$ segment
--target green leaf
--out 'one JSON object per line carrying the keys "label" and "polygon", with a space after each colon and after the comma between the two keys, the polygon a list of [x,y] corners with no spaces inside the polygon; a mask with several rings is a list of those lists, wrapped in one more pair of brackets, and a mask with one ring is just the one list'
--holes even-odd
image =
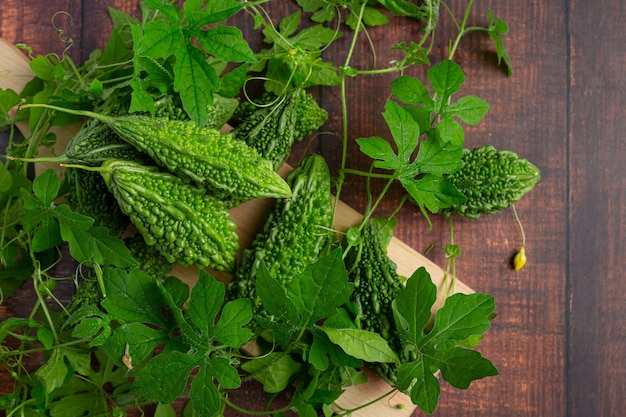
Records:
{"label": "green leaf", "polygon": [[422,81],[414,77],[403,75],[392,81],[390,84],[393,96],[406,104],[411,104],[415,105],[420,104],[428,104],[432,107],[432,100],[430,97],[428,89],[422,82]]}
{"label": "green leaf", "polygon": [[216,317],[221,308],[224,301],[225,289],[223,284],[219,282],[205,271],[200,271],[198,281],[192,288],[187,317],[190,324],[198,331],[208,337],[212,335]]}
{"label": "green leaf", "polygon": [[488,32],[495,45],[498,58],[498,64],[501,64],[503,60],[507,66],[507,75],[512,76],[512,65],[508,54],[503,44],[503,41],[501,35],[508,33],[508,26],[504,20],[499,18],[495,19],[491,10],[487,10],[487,13],[489,21],[489,28]]}
{"label": "green leaf", "polygon": [[348,280],[348,276],[342,259],[341,248],[334,250],[328,255],[319,259],[314,263],[306,267],[302,274],[293,278],[287,286],[287,294],[296,307],[302,319],[302,326],[306,327],[315,323],[321,319],[333,315],[338,307],[347,302],[352,292],[353,286]]}
{"label": "green leaf", "polygon": [[160,0],[145,0],[145,6],[159,11],[168,21],[177,26],[178,26],[179,22],[179,14],[180,12],[178,6],[170,5],[165,3]]}
{"label": "green leaf", "polygon": [[[9,112],[15,105],[19,104],[20,100],[20,96],[14,91],[10,89],[5,90],[0,88],[0,132],[8,128],[12,122],[12,119]],[[3,180],[1,175],[0,177],[0,192],[6,192],[10,186],[5,182],[7,177]]]}
{"label": "green leaf", "polygon": [[488,376],[497,376],[498,372],[494,365],[487,359],[483,357],[478,351],[459,348],[448,349],[433,359],[433,363],[441,370],[443,379],[456,388],[463,389],[467,389],[473,380]]}
{"label": "green leaf", "polygon": [[[443,142],[437,135],[433,135],[426,140],[421,142],[419,148],[417,156],[413,164],[417,168],[417,172],[435,174],[440,175],[453,173],[459,169],[463,163],[461,157],[463,150],[463,146],[448,142]],[[407,171],[409,172],[409,178],[415,176],[416,172]]]}
{"label": "green leaf", "polygon": [[385,106],[385,112],[382,114],[390,130],[398,151],[398,162],[404,164],[408,164],[413,153],[418,144],[420,133],[419,126],[409,113],[400,105],[392,101],[388,100]]}
{"label": "green leaf", "polygon": [[360,138],[356,140],[361,152],[373,159],[378,160],[375,164],[378,168],[394,169],[401,166],[401,164],[392,148],[390,143],[386,140],[380,137],[370,137],[368,138]]}
{"label": "green leaf", "polygon": [[37,77],[45,81],[52,81],[54,78],[54,73],[55,67],[52,63],[46,56],[42,55],[38,55],[29,62],[30,67]]}
{"label": "green leaf", "polygon": [[207,63],[205,54],[196,47],[189,44],[178,49],[176,53],[176,61],[174,67],[175,80],[174,81],[174,88],[180,95],[185,110],[192,120],[200,126],[205,126],[209,119],[206,109],[213,101],[213,94],[218,90],[220,81],[217,73],[213,67]]}
{"label": "green leaf", "polygon": [[461,86],[465,80],[465,76],[460,66],[452,60],[446,59],[436,64],[430,69],[428,70],[427,75],[436,94],[439,104],[440,109],[447,104],[449,98],[455,93],[459,91]]}
{"label": "green leaf", "polygon": [[206,52],[210,53],[219,59],[226,62],[239,62],[254,63],[256,60],[255,55],[248,44],[243,37],[242,32],[237,28],[230,26],[218,25],[206,31],[201,31],[197,33],[198,40]]}
{"label": "green leaf", "polygon": [[181,45],[182,40],[181,31],[176,27],[161,20],[160,21],[148,22],[143,26],[143,34],[140,45],[136,52],[139,56],[157,58],[166,58],[173,54]]}
{"label": "green leaf", "polygon": [[262,384],[265,392],[272,393],[277,393],[283,391],[289,384],[293,376],[300,372],[301,366],[298,362],[294,361],[288,353],[282,352],[273,352],[248,361],[241,365],[242,369],[254,376],[255,379]]}
{"label": "green leaf", "polygon": [[462,125],[450,115],[448,114],[443,116],[439,122],[436,127],[436,133],[442,141],[451,143],[457,145],[463,145],[465,138],[465,133]]}
{"label": "green leaf", "polygon": [[42,381],[45,391],[48,394],[58,387],[62,386],[70,370],[65,363],[63,352],[59,349],[55,349],[44,365],[41,366],[36,372],[37,377]]}
{"label": "green leaf", "polygon": [[35,178],[33,182],[33,191],[36,197],[41,201],[42,205],[47,206],[51,205],[58,194],[60,187],[60,182],[55,171],[49,168]]}
{"label": "green leaf", "polygon": [[207,2],[206,0],[187,0],[183,3],[183,7],[185,14],[189,19],[191,25],[199,28],[206,25],[224,21],[241,10],[243,6],[241,3],[234,0],[212,0]]}
{"label": "green leaf", "polygon": [[476,96],[466,96],[461,98],[456,102],[448,107],[447,112],[457,117],[466,123],[472,125],[478,124],[487,113],[490,108],[490,104],[486,101]]}
{"label": "green leaf", "polygon": [[169,342],[170,338],[166,331],[149,327],[141,323],[134,322],[132,323],[126,323],[116,328],[102,346],[102,350],[114,360],[117,366],[123,366],[121,359],[125,352],[128,343],[128,352],[134,363],[139,363],[149,357],[153,351],[159,344]]}
{"label": "green leaf", "polygon": [[235,389],[241,387],[241,379],[237,369],[232,366],[230,360],[224,357],[217,357],[206,360],[202,365],[207,371],[211,375],[217,380],[222,388],[229,389]]}
{"label": "green leaf", "polygon": [[459,293],[448,297],[444,305],[438,312],[435,318],[435,322],[432,330],[429,334],[429,345],[434,346],[439,342],[447,339],[456,340],[464,340],[472,336],[483,334],[490,326],[489,315],[494,311],[495,307],[494,299],[491,295],[476,293],[468,295]]}
{"label": "green leaf", "polygon": [[148,399],[155,400],[165,403],[171,403],[183,394],[191,372],[195,368],[199,365],[202,358],[201,355],[195,355],[173,350],[175,351],[164,352],[150,360],[143,369],[138,372],[133,386],[136,392]]}
{"label": "green leaf", "polygon": [[60,205],[55,208],[55,214],[60,226],[61,237],[69,244],[70,253],[79,262],[87,262],[92,260],[100,265],[106,266],[133,267],[137,265],[129,250],[121,239],[110,235],[108,229],[101,227],[91,227],[93,219],[71,211],[67,205]]}
{"label": "green leaf", "polygon": [[238,348],[250,340],[252,333],[250,329],[243,327],[249,323],[253,316],[251,302],[249,299],[239,299],[228,302],[223,308],[219,320],[215,326],[214,333],[215,339],[230,347]]}
{"label": "green leaf", "polygon": [[432,413],[437,405],[439,390],[438,382],[433,373],[436,369],[441,369],[443,378],[457,388],[467,389],[472,381],[488,376],[497,375],[497,371],[491,362],[481,356],[479,352],[464,348],[468,340],[475,340],[488,329],[494,308],[493,297],[481,293],[467,294],[456,294],[447,298],[443,307],[437,311],[431,331],[427,330],[437,290],[426,270],[420,267],[407,282],[406,286],[399,293],[393,304],[394,315],[397,328],[402,333],[404,349],[414,352],[415,360],[401,364],[398,369],[398,388],[404,392],[409,393],[414,403],[427,413]]}
{"label": "green leaf", "polygon": [[263,261],[261,261],[257,269],[256,292],[263,304],[263,308],[268,312],[276,317],[280,321],[295,324],[299,324],[301,319],[294,304],[286,294],[284,287],[278,281],[272,277]]}
{"label": "green leaf", "polygon": [[338,345],[348,354],[356,358],[369,362],[395,363],[399,361],[398,357],[389,346],[387,342],[383,337],[376,333],[358,329],[341,329],[323,327],[319,328],[327,335],[332,342]]}
{"label": "green leaf", "polygon": [[142,271],[134,269],[128,272],[115,268],[103,268],[103,275],[107,296],[101,303],[110,315],[123,322],[133,322],[150,323],[164,328],[167,323],[161,312],[162,297],[158,288],[149,275]]}
{"label": "green leaf", "polygon": [[425,363],[422,356],[415,361],[401,364],[398,369],[398,389],[404,392],[408,392],[413,403],[418,406],[427,414],[432,414],[437,406],[440,393],[440,388],[438,380],[433,374]]}
{"label": "green leaf", "polygon": [[431,174],[428,174],[416,180],[412,180],[406,179],[402,180],[402,185],[415,201],[419,205],[424,206],[433,213],[439,212],[442,208],[446,208],[461,203],[467,198],[453,186],[444,180],[439,176]]}
{"label": "green leaf", "polygon": [[61,236],[59,223],[51,217],[47,217],[42,223],[41,227],[36,230],[31,240],[31,249],[36,253],[42,252],[57,246],[63,242],[63,240]]}
{"label": "green leaf", "polygon": [[429,321],[431,316],[431,306],[435,303],[437,291],[436,286],[432,283],[430,275],[424,267],[419,267],[407,281],[404,289],[399,292],[393,303],[394,316],[396,319],[396,327],[408,340],[416,342],[422,339],[423,335],[423,330]]}
{"label": "green leaf", "polygon": [[217,415],[221,408],[221,401],[218,390],[213,381],[213,376],[206,367],[202,367],[199,372],[195,375],[191,384],[189,395],[195,411],[199,417],[213,417]]}

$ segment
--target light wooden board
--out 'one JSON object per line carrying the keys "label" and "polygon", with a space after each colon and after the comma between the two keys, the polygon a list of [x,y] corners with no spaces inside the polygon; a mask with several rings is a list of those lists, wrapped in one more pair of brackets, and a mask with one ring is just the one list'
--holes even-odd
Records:
{"label": "light wooden board", "polygon": [[[418,268],[425,267],[438,289],[438,297],[432,311],[442,307],[444,299],[444,270],[405,243],[394,237],[388,248],[388,254],[398,267],[398,273],[403,276],[409,276]],[[19,93],[32,76],[27,57],[11,44],[0,38],[0,88],[10,88]],[[273,203],[269,198],[249,201],[231,210],[231,217],[236,224],[241,248],[246,247],[260,229]],[[337,402],[340,407],[348,409],[358,406],[389,392],[390,388],[386,383],[370,373],[368,383],[350,388]],[[353,417],[381,416],[394,417],[409,417],[415,409],[409,398],[399,393],[352,414]],[[335,225],[336,230],[345,231],[350,227],[359,224],[362,215],[339,200]],[[198,272],[194,267],[184,268],[177,265],[171,273],[191,285],[196,281]],[[61,145],[77,132],[77,125],[55,129]],[[468,294],[473,291],[460,281],[456,280],[454,291]],[[38,171],[51,167],[60,170],[59,165],[38,164]],[[19,124],[20,131],[27,136],[28,130],[26,124]],[[284,176],[291,168],[285,165],[279,170]],[[397,404],[403,404],[404,408],[397,408]],[[62,146],[55,151],[62,153]]]}

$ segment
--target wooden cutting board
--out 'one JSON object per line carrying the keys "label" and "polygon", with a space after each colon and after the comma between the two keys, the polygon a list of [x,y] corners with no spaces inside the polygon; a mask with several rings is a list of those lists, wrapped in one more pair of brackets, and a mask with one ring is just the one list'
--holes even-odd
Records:
{"label": "wooden cutting board", "polygon": [[[425,267],[438,289],[438,298],[433,308],[434,312],[444,304],[444,271],[436,264],[398,239],[394,237],[388,247],[388,254],[397,265],[399,274],[408,277],[418,268]],[[9,88],[19,93],[27,82],[32,78],[33,74],[29,66],[29,59],[24,53],[5,40],[0,38],[0,88],[5,89]],[[261,228],[273,202],[269,198],[249,201],[231,210],[231,216],[236,225],[242,248],[250,244],[255,235]],[[354,408],[389,392],[390,388],[386,383],[370,373],[368,383],[349,388],[336,403],[344,409]],[[394,417],[409,417],[415,409],[408,397],[400,392],[358,412],[352,413],[353,417],[379,416]],[[360,223],[362,215],[339,200],[335,225],[336,230],[344,231]],[[55,154],[62,154],[66,142],[78,131],[78,126],[69,126],[55,129],[60,144]],[[172,274],[191,285],[196,281],[198,272],[195,268],[175,266]],[[468,294],[473,292],[468,286],[457,280],[455,284],[455,292]],[[37,164],[36,168],[38,172],[50,167],[60,170],[59,165]],[[28,135],[28,126],[22,123],[17,125],[24,135]],[[284,176],[291,168],[285,165],[278,171]],[[400,403],[404,408],[397,408]]]}

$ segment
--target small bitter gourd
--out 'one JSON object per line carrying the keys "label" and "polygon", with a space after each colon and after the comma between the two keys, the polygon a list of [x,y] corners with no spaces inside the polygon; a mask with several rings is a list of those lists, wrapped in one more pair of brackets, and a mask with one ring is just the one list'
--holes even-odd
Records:
{"label": "small bitter gourd", "polygon": [[81,169],[68,168],[65,172],[64,177],[64,186],[69,190],[64,200],[72,210],[79,213],[94,219],[94,226],[107,228],[112,236],[120,237],[127,228],[130,223],[130,219],[120,209],[115,198],[108,188],[100,173]]}
{"label": "small bitter gourd", "polygon": [[[351,298],[356,308],[356,315],[355,322],[361,329],[370,331],[380,334],[389,344],[392,349],[400,356],[402,355],[402,344],[400,335],[395,326],[392,304],[398,293],[403,287],[403,281],[397,273],[397,267],[387,254],[386,248],[379,234],[371,221],[362,226],[359,245],[349,249],[344,260],[350,281],[355,285]],[[372,363],[372,367],[384,380],[393,385],[395,384],[397,364],[389,363]]]}
{"label": "small bitter gourd", "polygon": [[284,286],[295,276],[302,272],[306,266],[318,259],[332,241],[332,207],[329,169],[322,155],[311,154],[305,157],[300,165],[285,178],[293,191],[292,198],[277,200],[263,227],[250,246],[243,251],[241,263],[227,289],[230,299],[247,297],[251,299],[255,313],[266,317],[260,298],[256,294],[256,271],[263,260],[271,275]]}
{"label": "small bitter gourd", "polygon": [[200,189],[167,172],[161,172],[158,167],[142,165],[131,161],[115,160],[108,160],[98,169],[101,173],[123,212],[128,215],[147,243],[154,246],[169,262],[177,262],[184,266],[191,265],[202,267],[211,267],[217,270],[230,271],[234,269],[236,255],[238,248],[238,236],[235,231],[236,227],[223,203]]}
{"label": "small bitter gourd", "polygon": [[465,148],[462,155],[463,164],[460,169],[453,173],[444,176],[445,180],[453,185],[466,196],[466,201],[440,211],[445,216],[458,215],[474,219],[478,218],[482,214],[493,214],[512,205],[518,201],[527,193],[533,189],[535,185],[540,179],[540,170],[529,161],[508,150],[498,150],[490,144],[470,150]]}
{"label": "small bitter gourd", "polygon": [[276,173],[271,161],[259,155],[257,151],[248,146],[244,142],[234,139],[230,133],[223,134],[216,129],[201,127],[190,121],[172,120],[141,115],[114,116],[82,110],[76,110],[43,104],[33,104],[22,107],[43,107],[76,115],[89,117],[107,124],[123,139],[151,157],[156,164],[165,168],[177,176],[194,182],[198,185],[212,190],[217,197],[232,196],[234,201],[264,197],[281,198],[291,196],[291,191],[282,177]]}
{"label": "small bitter gourd", "polygon": [[[268,92],[262,99],[261,103],[269,102],[265,105],[256,105],[249,102],[241,103],[233,119],[237,125],[232,133],[235,138],[244,141],[259,152],[263,156],[271,160],[276,168],[280,167],[289,156],[294,143],[300,141],[306,136],[323,125],[327,119],[328,115],[326,111],[318,106],[312,95],[307,93],[301,88],[295,88],[280,98]],[[275,104],[269,104],[271,99],[275,100]]]}
{"label": "small bitter gourd", "polygon": [[138,268],[156,280],[166,279],[174,266],[173,262],[169,260],[164,256],[153,246],[148,245],[141,234],[137,234],[133,236],[124,238],[124,242],[133,257],[138,263]]}

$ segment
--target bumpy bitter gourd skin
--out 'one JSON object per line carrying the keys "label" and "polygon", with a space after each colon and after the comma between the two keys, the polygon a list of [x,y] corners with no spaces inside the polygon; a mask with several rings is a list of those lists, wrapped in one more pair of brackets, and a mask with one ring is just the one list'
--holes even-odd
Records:
{"label": "bumpy bitter gourd skin", "polygon": [[106,227],[111,235],[118,237],[125,231],[130,223],[130,219],[123,213],[118,205],[114,196],[109,190],[102,176],[97,172],[81,169],[67,168],[64,177],[64,181],[69,190],[65,198],[67,204],[74,211],[90,217],[94,219],[94,226],[99,227]]}
{"label": "bumpy bitter gourd skin", "polygon": [[236,253],[238,249],[238,237],[235,231],[236,227],[223,203],[168,172],[160,172],[157,167],[147,167],[137,163],[119,160],[109,160],[104,163],[101,172],[109,188],[115,196],[123,212],[128,215],[148,244],[153,246],[171,262],[177,262],[184,266],[195,265],[202,267],[211,267],[217,270],[230,271],[234,268]]}
{"label": "bumpy bitter gourd skin", "polygon": [[236,116],[238,124],[232,133],[235,138],[244,141],[250,146],[254,148],[263,156],[271,160],[277,169],[287,159],[291,152],[292,145],[323,125],[328,118],[328,114],[324,109],[320,108],[311,95],[301,88],[295,88],[280,98],[270,93],[263,97],[260,104],[277,100],[276,104],[258,107],[251,103],[247,102],[241,104]]}
{"label": "bumpy bitter gourd skin", "polygon": [[261,302],[256,293],[256,271],[263,260],[271,275],[284,286],[296,275],[300,273],[310,264],[317,260],[331,241],[330,229],[332,225],[332,205],[330,187],[330,176],[327,164],[322,156],[313,154],[306,157],[298,167],[285,178],[292,188],[293,196],[288,199],[277,200],[261,231],[255,238],[251,246],[243,251],[242,261],[228,287],[228,292],[231,299],[247,297],[251,299],[255,313],[263,314]]}
{"label": "bumpy bitter gourd skin", "polygon": [[193,181],[200,186],[210,188],[218,197],[231,196],[242,199],[269,197],[278,198],[291,196],[291,192],[284,180],[275,172],[271,162],[241,141],[233,139],[231,134],[222,134],[216,129],[200,127],[193,122],[138,115],[112,117],[101,115],[95,115],[108,124],[126,141],[147,154],[159,165],[180,177]]}
{"label": "bumpy bitter gourd skin", "polygon": [[[354,285],[351,301],[355,304],[357,314],[355,322],[361,329],[376,332],[386,339],[390,346],[398,355],[402,357],[402,345],[400,335],[395,326],[392,304],[398,293],[403,287],[403,283],[396,270],[397,266],[387,255],[386,249],[370,223],[366,223],[363,227],[361,233],[361,243],[347,252],[345,263],[349,278]],[[377,373],[390,384],[394,385],[396,380],[396,371],[397,365],[389,363],[376,363],[371,365]]]}
{"label": "bumpy bitter gourd skin", "polygon": [[468,198],[463,203],[442,210],[441,213],[446,216],[457,215],[475,219],[482,214],[493,214],[514,204],[530,191],[540,179],[540,170],[527,160],[519,157],[516,153],[506,150],[498,150],[489,144],[472,150],[464,149],[462,157],[463,163],[462,167],[454,173],[445,176],[445,180],[452,184]]}

